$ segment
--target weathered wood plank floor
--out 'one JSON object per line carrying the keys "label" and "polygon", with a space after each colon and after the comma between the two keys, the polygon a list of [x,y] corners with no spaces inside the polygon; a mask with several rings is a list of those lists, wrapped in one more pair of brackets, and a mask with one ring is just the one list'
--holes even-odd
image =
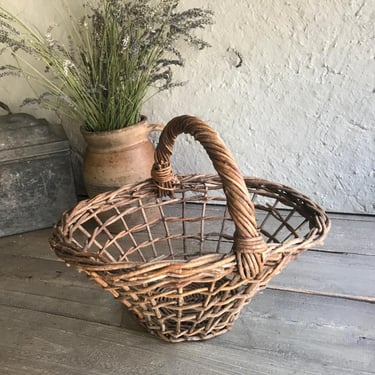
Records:
{"label": "weathered wood plank floor", "polygon": [[0,239],[0,374],[24,375],[151,374],[320,374],[336,375],[349,374],[375,374],[375,217],[332,214],[332,230],[324,246],[307,252],[274,279],[267,290],[259,294],[245,309],[231,332],[207,342],[176,344],[164,343],[143,332],[124,312],[120,303],[81,274],[66,267],[49,249],[47,241],[50,229]]}

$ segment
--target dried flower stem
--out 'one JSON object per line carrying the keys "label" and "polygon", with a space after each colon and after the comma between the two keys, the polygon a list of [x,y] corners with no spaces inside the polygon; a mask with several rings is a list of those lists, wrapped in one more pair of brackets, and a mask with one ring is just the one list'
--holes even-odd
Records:
{"label": "dried flower stem", "polygon": [[[178,11],[179,0],[102,0],[99,6],[90,5],[84,0],[85,16],[77,21],[67,10],[71,23],[72,34],[68,38],[68,46],[60,43],[52,37],[53,27],[49,27],[45,36],[0,6],[0,42],[16,58],[16,65],[3,65],[0,77],[22,74],[29,82],[37,81],[49,95],[41,95],[33,99],[26,99],[24,104],[35,103],[65,114],[84,123],[87,130],[96,131],[110,130],[129,126],[139,121],[141,108],[147,96],[184,84],[180,82],[174,82],[172,67],[185,65],[182,56],[175,46],[181,40],[201,50],[209,45],[192,33],[197,29],[202,29],[212,23],[212,11],[195,8],[183,11]],[[44,71],[39,70],[34,63],[30,63],[24,54],[31,55],[37,61],[45,66]]]}

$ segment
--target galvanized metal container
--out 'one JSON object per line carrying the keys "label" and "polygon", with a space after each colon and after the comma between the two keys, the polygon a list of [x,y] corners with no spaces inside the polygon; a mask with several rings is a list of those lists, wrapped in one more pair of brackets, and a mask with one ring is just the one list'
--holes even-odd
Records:
{"label": "galvanized metal container", "polygon": [[69,144],[62,129],[52,125],[43,119],[38,119],[26,114],[21,113],[0,116],[0,237],[13,234],[49,227],[55,223],[62,212],[76,203],[76,197],[72,170]]}

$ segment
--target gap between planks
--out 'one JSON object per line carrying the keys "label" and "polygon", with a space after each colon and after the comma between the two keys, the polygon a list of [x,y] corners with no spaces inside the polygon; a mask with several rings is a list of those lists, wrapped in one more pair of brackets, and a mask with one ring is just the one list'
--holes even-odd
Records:
{"label": "gap between planks", "polygon": [[359,296],[342,294],[336,293],[322,292],[311,290],[304,290],[285,287],[269,286],[267,286],[267,289],[281,291],[311,295],[329,297],[342,299],[351,300],[359,302],[364,302],[368,303],[375,304],[375,297],[371,297]]}

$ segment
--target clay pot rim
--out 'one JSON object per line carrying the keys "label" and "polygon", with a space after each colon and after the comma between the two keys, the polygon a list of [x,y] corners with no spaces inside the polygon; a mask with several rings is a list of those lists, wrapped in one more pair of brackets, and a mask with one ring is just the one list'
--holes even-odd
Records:
{"label": "clay pot rim", "polygon": [[148,119],[145,115],[141,115],[141,120],[138,122],[132,125],[117,129],[112,130],[100,131],[92,131],[86,130],[83,125],[80,128],[81,134],[88,137],[93,136],[97,137],[98,136],[106,136],[110,134],[122,133],[127,131],[131,128],[133,129],[138,127],[142,127],[148,124]]}

